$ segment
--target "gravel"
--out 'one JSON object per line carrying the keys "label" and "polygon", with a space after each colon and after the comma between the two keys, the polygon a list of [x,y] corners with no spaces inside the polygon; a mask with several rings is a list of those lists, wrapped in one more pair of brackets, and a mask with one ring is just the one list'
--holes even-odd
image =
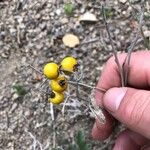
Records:
{"label": "gravel", "polygon": [[[84,101],[77,99],[75,89],[71,87],[72,96],[69,104],[66,108],[65,116],[62,116],[61,112],[62,106],[54,107],[55,121],[53,121],[51,116],[50,105],[47,101],[47,96],[34,89],[39,88],[41,83],[43,80],[42,75],[31,69],[28,65],[29,63],[40,71],[42,70],[44,64],[50,61],[59,62],[65,55],[72,55],[78,58],[82,68],[83,74],[83,82],[89,85],[96,85],[103,65],[112,54],[112,50],[104,24],[101,11],[101,6],[104,2],[99,0],[89,1],[71,0],[71,2],[74,7],[73,15],[69,17],[64,13],[64,4],[68,2],[67,0],[62,1],[42,0],[44,1],[26,0],[9,0],[5,1],[0,1],[0,74],[0,94],[0,150],[14,150],[39,149],[43,149],[48,150],[54,147],[59,147],[63,149],[67,149],[68,144],[74,142],[74,136],[77,131],[82,129],[85,133],[88,142],[92,143],[92,149],[94,150],[110,149],[119,130],[113,134],[116,136],[103,142],[96,142],[91,139],[90,134],[91,128],[94,120],[89,115],[89,110],[87,106],[89,99],[87,93],[81,93],[80,97],[88,99]],[[116,50],[121,52],[126,51],[135,38],[135,35],[138,31],[138,19],[137,21],[138,12],[143,4],[145,9],[142,27],[147,39],[150,39],[149,35],[150,29],[150,3],[147,1],[141,5],[140,1],[131,1],[131,3],[125,0],[111,0],[106,2],[108,22],[110,26],[111,35],[114,41]],[[72,33],[79,37],[81,43],[76,48],[69,48],[64,45],[61,38],[67,33]],[[98,19],[98,22],[92,24],[84,23],[79,23],[78,17],[88,11],[96,15]],[[27,91],[26,95],[19,96],[12,88],[16,84],[20,85]],[[138,44],[135,48],[135,50],[145,49],[143,39],[140,34]],[[87,89],[81,89],[89,92],[91,92]]]}

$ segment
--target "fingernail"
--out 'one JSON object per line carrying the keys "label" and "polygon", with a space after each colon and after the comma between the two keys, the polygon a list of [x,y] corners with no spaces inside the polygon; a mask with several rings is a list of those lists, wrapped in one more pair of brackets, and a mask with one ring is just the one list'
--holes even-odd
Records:
{"label": "fingernail", "polygon": [[109,111],[113,112],[117,111],[126,93],[127,89],[128,88],[113,88],[109,90],[108,90],[104,96],[103,101],[104,107]]}

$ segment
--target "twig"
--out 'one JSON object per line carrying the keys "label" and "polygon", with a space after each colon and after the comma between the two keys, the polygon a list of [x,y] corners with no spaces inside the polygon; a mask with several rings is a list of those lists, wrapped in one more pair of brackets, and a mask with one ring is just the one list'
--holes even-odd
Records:
{"label": "twig", "polygon": [[115,58],[115,61],[118,67],[120,74],[121,82],[122,88],[124,85],[124,77],[123,70],[119,62],[119,61],[118,57],[117,52],[114,47],[113,41],[111,37],[108,25],[106,18],[106,14],[105,11],[104,6],[102,6],[102,10],[104,22],[105,24],[106,30],[108,34],[111,46],[112,46],[113,53]]}
{"label": "twig", "polygon": [[54,104],[50,103],[50,112],[52,120],[53,122],[55,118],[54,117],[54,112],[53,105]]}
{"label": "twig", "polygon": [[17,29],[17,40],[18,44],[21,44],[20,37],[20,28],[18,24]]}
{"label": "twig", "polygon": [[43,73],[30,64],[27,63],[29,67],[30,67],[37,72],[42,75],[43,75]]}
{"label": "twig", "polygon": [[99,122],[104,124],[106,121],[106,119],[103,113],[102,108],[99,107],[96,103],[94,96],[94,89],[91,93],[90,97],[91,101],[91,103],[89,103],[89,108],[94,116],[96,117],[94,118],[97,118]]}
{"label": "twig", "polygon": [[56,146],[56,132],[54,130],[53,135],[53,148],[57,147]]}
{"label": "twig", "polygon": [[[128,53],[123,64],[123,67],[122,65],[125,75],[125,82],[124,80],[125,83],[125,87],[127,85],[129,73],[130,64],[131,56],[133,50],[137,43],[138,39],[139,32],[137,32],[135,39],[132,43],[132,44],[128,49]],[[143,18],[143,13],[141,10],[141,13],[139,21],[139,29],[141,30]]]}
{"label": "twig", "polygon": [[98,90],[102,92],[106,92],[106,89],[102,88],[100,88],[88,85],[80,82],[78,83],[74,81],[68,81],[69,84],[77,85],[77,84],[81,86],[88,87],[86,88],[94,89]]}
{"label": "twig", "polygon": [[83,45],[93,43],[99,41],[99,38],[93,38],[95,39],[91,39],[87,41],[82,42],[80,45]]}
{"label": "twig", "polygon": [[45,79],[40,85],[41,88],[48,80],[49,79]]}
{"label": "twig", "polygon": [[68,95],[64,102],[63,106],[61,111],[63,116],[64,116],[65,108],[66,104],[69,99],[70,95]]}
{"label": "twig", "polygon": [[106,121],[105,118],[104,114],[102,112],[101,108],[100,108],[96,110],[95,111],[95,107],[94,110],[90,104],[89,103],[89,108],[96,119],[98,119],[98,120],[100,123],[105,124]]}
{"label": "twig", "polygon": [[49,93],[41,89],[36,89],[38,88],[35,89],[31,89],[31,91],[38,93],[34,90],[37,90],[42,93],[48,95],[52,94],[50,93]]}
{"label": "twig", "polygon": [[[137,33],[134,41],[128,50],[128,54],[127,55],[122,66],[122,67],[124,71],[125,76],[124,80],[125,86],[127,85],[129,72],[130,65],[131,55],[134,48],[138,40],[138,35]],[[126,65],[127,63],[127,67]]]}
{"label": "twig", "polygon": [[32,144],[33,150],[36,150],[37,143],[39,145],[40,149],[41,150],[43,150],[42,145],[36,138],[33,134],[25,129],[25,132],[28,133],[33,140],[33,146]]}

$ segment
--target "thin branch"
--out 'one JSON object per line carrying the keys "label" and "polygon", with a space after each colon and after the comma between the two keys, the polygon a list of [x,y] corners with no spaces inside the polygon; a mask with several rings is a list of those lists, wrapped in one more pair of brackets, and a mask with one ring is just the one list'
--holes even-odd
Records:
{"label": "thin branch", "polygon": [[[128,53],[126,57],[122,66],[123,70],[124,70],[125,78],[124,80],[125,86],[127,85],[129,72],[130,65],[131,55],[134,48],[137,43],[138,39],[138,35],[137,33],[135,39],[132,44],[128,50]],[[126,65],[127,63],[127,67]]]}
{"label": "thin branch", "polygon": [[77,85],[77,84],[81,86],[88,87],[86,88],[94,89],[98,90],[102,92],[106,92],[106,89],[102,88],[100,88],[88,85],[80,82],[78,83],[74,81],[68,81],[69,84]]}
{"label": "thin branch", "polygon": [[36,90],[44,94],[49,95],[52,93],[48,92],[47,92],[41,89],[36,89],[38,88],[34,89],[31,89],[31,91],[33,91],[37,93]]}
{"label": "thin branch", "polygon": [[95,39],[91,39],[87,41],[82,42],[80,45],[83,45],[93,43],[99,41],[99,38],[93,38]]}
{"label": "thin branch", "polygon": [[108,25],[106,17],[105,9],[103,5],[102,7],[102,12],[105,25],[106,29],[107,32],[109,37],[110,43],[112,47],[113,52],[115,59],[115,61],[118,67],[120,74],[121,81],[121,85],[124,86],[124,79],[123,70],[119,62],[118,55],[117,56],[117,51],[115,49],[112,38],[111,37],[111,36]]}
{"label": "thin branch", "polygon": [[105,124],[106,120],[105,115],[103,113],[102,108],[101,108],[97,105],[94,97],[94,93],[95,93],[93,89],[90,96],[91,101],[90,102],[92,103],[89,103],[89,108],[94,116],[96,117],[94,118],[97,118],[100,123]]}
{"label": "thin branch", "polygon": [[36,150],[37,144],[39,145],[40,149],[41,150],[43,150],[42,145],[36,138],[32,133],[25,129],[25,132],[28,133],[33,140],[33,145],[32,143],[33,150]]}
{"label": "thin branch", "polygon": [[68,102],[70,96],[67,96],[67,97],[64,102],[63,105],[62,110],[61,111],[63,116],[64,116],[66,103]]}
{"label": "thin branch", "polygon": [[39,87],[42,87],[48,80],[49,79],[45,79],[40,85]]}
{"label": "thin branch", "polygon": [[50,103],[50,112],[52,120],[53,122],[55,118],[54,117],[54,112],[53,105],[54,104]]}
{"label": "thin branch", "polygon": [[27,63],[29,67],[30,67],[37,72],[42,75],[43,75],[43,73],[30,64]]}
{"label": "thin branch", "polygon": [[20,35],[20,28],[18,24],[17,29],[17,41],[19,45],[21,44]]}
{"label": "thin branch", "polygon": [[[132,44],[128,49],[128,53],[123,64],[123,68],[125,75],[125,82],[124,80],[125,83],[125,87],[127,85],[129,73],[130,65],[131,55],[133,50],[137,43],[138,39],[139,32],[137,32],[135,39],[132,43]],[[143,13],[141,10],[141,13],[139,21],[139,29],[141,30],[143,18]]]}

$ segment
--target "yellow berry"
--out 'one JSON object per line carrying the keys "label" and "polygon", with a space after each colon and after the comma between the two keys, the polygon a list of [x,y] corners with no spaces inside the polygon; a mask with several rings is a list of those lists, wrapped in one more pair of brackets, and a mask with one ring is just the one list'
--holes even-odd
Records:
{"label": "yellow berry", "polygon": [[49,79],[56,79],[59,75],[59,66],[55,63],[47,63],[44,67],[43,72],[45,76]]}
{"label": "yellow berry", "polygon": [[61,62],[61,70],[72,73],[73,72],[77,70],[77,64],[78,66],[77,60],[73,57],[69,56],[71,57],[65,57]]}
{"label": "yellow berry", "polygon": [[50,85],[52,90],[58,92],[62,92],[66,90],[68,84],[67,83],[67,79],[63,76],[59,76],[57,79],[51,80]]}
{"label": "yellow berry", "polygon": [[63,102],[64,100],[64,94],[63,93],[59,93],[54,91],[51,93],[49,100],[48,98],[48,101],[54,104],[58,104],[57,105]]}

